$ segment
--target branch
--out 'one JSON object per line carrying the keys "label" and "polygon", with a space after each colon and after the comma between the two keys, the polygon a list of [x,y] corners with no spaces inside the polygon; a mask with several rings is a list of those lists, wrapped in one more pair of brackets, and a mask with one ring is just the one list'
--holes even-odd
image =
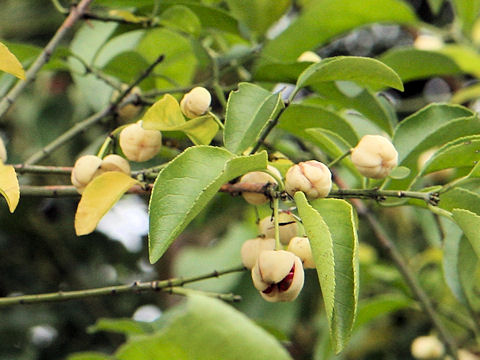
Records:
{"label": "branch", "polygon": [[82,16],[85,12],[88,6],[93,0],[81,0],[80,3],[72,8],[68,16],[64,21],[55,34],[25,74],[25,80],[19,80],[13,88],[8,93],[5,97],[0,100],[0,119],[5,114],[14,103],[20,94],[27,85],[35,79],[36,75],[40,70],[49,60],[51,56],[61,41],[73,26]]}
{"label": "branch", "polygon": [[283,108],[278,112],[274,118],[269,120],[264,130],[260,136],[252,150],[251,149],[250,155],[251,155],[257,152],[269,134],[277,124],[279,120],[280,117],[290,104],[288,101]]}
{"label": "branch", "polygon": [[[26,295],[11,297],[4,297],[0,298],[0,308],[12,305],[19,305],[39,303],[56,302],[107,295],[113,295],[121,293],[138,293],[146,291],[164,291],[172,293],[185,295],[190,290],[177,288],[186,284],[201,281],[206,279],[213,278],[232,273],[245,271],[247,269],[242,266],[220,271],[215,271],[202,275],[185,278],[177,278],[159,281],[143,282],[136,281],[132,284],[126,285],[120,285],[100,288],[72,291],[61,291],[53,293],[49,293],[33,295]],[[236,295],[226,294],[204,293],[207,295],[224,298],[230,301],[238,301],[239,299]]]}

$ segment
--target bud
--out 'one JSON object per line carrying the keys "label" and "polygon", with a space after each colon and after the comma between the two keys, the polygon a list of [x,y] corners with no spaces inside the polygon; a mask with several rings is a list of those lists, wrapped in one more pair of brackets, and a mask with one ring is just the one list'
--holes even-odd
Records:
{"label": "bud", "polygon": [[272,250],[261,252],[256,263],[251,272],[253,282],[256,289],[260,291],[261,296],[266,300],[270,302],[287,301],[292,301],[297,297],[303,286],[304,280],[304,273],[301,261],[297,256],[289,252],[281,250],[277,251]]}
{"label": "bud", "polygon": [[480,360],[480,356],[478,356],[467,350],[463,349],[459,349],[458,352],[458,359],[461,360]]}
{"label": "bud", "polygon": [[129,175],[131,170],[129,162],[127,160],[120,156],[115,154],[111,154],[103,158],[99,171],[103,172],[112,171],[117,171],[122,172]]}
{"label": "bud", "polygon": [[137,122],[126,127],[120,132],[119,139],[120,146],[127,159],[132,161],[141,162],[149,160],[159,153],[159,151],[162,144],[162,137],[160,132],[156,130],[146,130]]}
{"label": "bud", "polygon": [[262,251],[269,250],[275,250],[275,238],[263,238],[259,237],[257,238],[248,240],[243,243],[241,250],[241,257],[243,265],[250,270],[254,267],[259,255]]}
{"label": "bud", "polygon": [[287,251],[291,252],[301,259],[304,268],[308,268],[315,269],[315,264],[309,240],[307,237],[293,237],[290,241],[288,245]]}
{"label": "bud", "polygon": [[[240,183],[247,183],[267,185],[268,184],[277,184],[276,180],[268,174],[260,171],[252,172],[243,175],[239,182]],[[249,203],[253,205],[260,205],[265,203],[270,199],[264,194],[260,193],[246,192],[242,192],[243,198]],[[280,178],[281,176],[280,172],[274,167],[269,165],[267,168],[271,172],[275,174]]]}
{"label": "bud", "polygon": [[[127,122],[133,119],[138,116],[142,109],[142,106],[133,103],[129,103],[117,109],[117,113],[119,117],[122,121]],[[130,92],[124,99],[128,97],[134,95],[139,96],[141,95],[141,91],[139,87],[135,86]],[[112,99],[115,100],[118,96],[120,91],[116,90],[113,92]],[[123,92],[129,87],[125,84],[121,87]]]}
{"label": "bud", "polygon": [[[288,212],[281,212],[278,217],[280,242],[284,245],[288,244],[291,238],[295,237],[297,235],[298,225],[294,217]],[[259,226],[259,232],[267,238],[275,238],[275,233],[274,220],[270,215],[260,221]]]}
{"label": "bud", "polygon": [[191,91],[184,95],[180,103],[181,110],[186,117],[190,118],[194,118],[205,114],[208,110],[210,106],[211,100],[211,96],[208,90],[202,87],[194,87]]}
{"label": "bud", "polygon": [[87,185],[96,175],[98,169],[100,168],[102,161],[99,157],[92,155],[87,155],[80,157],[75,163],[71,175],[71,180],[72,184],[76,187],[79,193],[82,193],[84,189]]}
{"label": "bud", "polygon": [[326,165],[318,161],[310,160],[311,161],[301,162],[291,167],[286,173],[285,188],[288,194],[292,196],[298,191],[303,191],[308,198],[313,199],[325,197],[329,194],[332,184],[331,173]]}
{"label": "bud", "polygon": [[319,55],[312,51],[306,51],[302,53],[297,59],[298,62],[308,62],[317,63],[321,61],[322,59]]}
{"label": "bud", "polygon": [[416,38],[413,44],[413,46],[417,49],[427,51],[433,51],[441,49],[444,45],[442,38],[438,37],[439,36],[425,34],[421,34],[416,37]]}
{"label": "bud", "polygon": [[391,170],[397,166],[398,158],[398,154],[392,143],[385,137],[377,135],[365,135],[360,141],[353,150],[352,148],[351,159],[356,168],[363,176],[376,179],[380,179],[384,178],[389,174]]}
{"label": "bud", "polygon": [[0,137],[0,159],[4,164],[7,160],[7,153],[6,148],[2,139]]}
{"label": "bud", "polygon": [[444,355],[444,347],[437,337],[432,335],[427,336],[422,336],[418,337],[412,342],[411,346],[411,350],[412,356],[418,359],[437,359]]}

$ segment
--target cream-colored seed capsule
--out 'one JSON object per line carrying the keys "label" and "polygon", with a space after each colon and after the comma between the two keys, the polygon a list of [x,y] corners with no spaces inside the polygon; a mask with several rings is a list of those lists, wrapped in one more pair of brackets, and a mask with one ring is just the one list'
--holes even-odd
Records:
{"label": "cream-colored seed capsule", "polygon": [[351,159],[356,168],[363,176],[376,179],[381,179],[386,177],[390,173],[392,169],[396,167],[398,162],[398,153],[392,143],[385,137],[377,135],[365,135],[360,141],[355,148],[352,148]]}
{"label": "cream-colored seed capsule", "polygon": [[306,237],[293,237],[290,241],[288,245],[287,251],[291,252],[297,256],[302,260],[303,266],[305,268],[309,268],[314,269],[315,265],[309,239]]}
{"label": "cream-colored seed capsule", "polygon": [[304,192],[307,197],[311,199],[326,197],[331,190],[332,182],[331,178],[332,176],[330,171],[326,165],[318,161],[310,160],[311,161],[301,162],[289,168],[286,174],[285,181],[285,188],[288,194],[292,196],[298,191]]}
{"label": "cream-colored seed capsule", "polygon": [[411,346],[411,350],[412,356],[418,359],[424,360],[431,359],[438,359],[444,355],[445,350],[443,345],[437,337],[432,335],[422,336],[418,337],[412,342]]}
{"label": "cream-colored seed capsule", "polygon": [[259,255],[262,251],[269,250],[275,250],[275,239],[271,238],[263,238],[259,237],[257,238],[251,239],[244,242],[241,249],[241,257],[243,265],[250,270],[254,267]]}
{"label": "cream-colored seed capsule", "polygon": [[[272,184],[277,184],[276,180],[268,174],[260,171],[252,172],[243,175],[239,182],[240,183],[263,184],[263,185]],[[269,200],[267,196],[261,193],[247,192],[242,192],[242,197],[249,203],[253,205],[260,205],[265,203]],[[281,173],[274,167],[269,165],[268,170],[273,173],[281,179]]]}
{"label": "cream-colored seed capsule", "polygon": [[190,118],[194,118],[205,114],[208,110],[210,106],[211,102],[211,96],[208,90],[202,87],[194,87],[191,91],[184,95],[180,103],[181,110],[186,117]]}
{"label": "cream-colored seed capsule", "polygon": [[312,51],[306,51],[302,53],[297,59],[298,62],[310,62],[317,63],[321,61],[322,59],[319,55]]}
{"label": "cream-colored seed capsule", "polygon": [[113,171],[117,171],[122,172],[126,174],[130,174],[131,170],[129,162],[127,160],[120,156],[115,154],[111,154],[103,158],[101,165],[99,170],[102,172]]}
{"label": "cream-colored seed capsule", "polygon": [[7,153],[5,145],[3,140],[0,137],[0,159],[4,164],[7,160]]}
{"label": "cream-colored seed capsule", "polygon": [[[132,120],[139,115],[143,107],[134,103],[129,103],[117,109],[118,116],[122,122],[127,122]],[[141,91],[139,87],[135,86],[130,92],[124,99],[125,101],[130,97],[137,96],[137,97],[141,95]],[[116,100],[119,94],[119,90],[115,90],[112,96],[112,100]],[[125,84],[121,87],[123,92],[128,89],[128,85]]]}
{"label": "cream-colored seed capsule", "polygon": [[304,280],[304,273],[302,264],[300,259],[292,253],[283,250],[273,251],[265,251],[261,252],[256,263],[251,272],[254,285],[264,299],[270,302],[287,301],[292,301],[297,297],[303,286]]}
{"label": "cream-colored seed capsule", "polygon": [[[278,219],[279,225],[279,237],[280,241],[283,245],[287,245],[291,239],[297,235],[298,225],[294,217],[290,213],[286,212],[281,212]],[[274,220],[272,216],[267,216],[259,222],[259,232],[267,238],[275,238],[275,233]]]}
{"label": "cream-colored seed capsule", "polygon": [[71,175],[71,182],[77,189],[82,194],[83,190],[92,179],[94,178],[102,163],[102,159],[96,156],[92,155],[87,155],[80,157],[75,163]]}
{"label": "cream-colored seed capsule", "polygon": [[145,130],[138,121],[137,123],[129,125],[122,130],[119,137],[120,146],[127,159],[132,161],[141,162],[149,160],[159,153],[162,143],[162,137],[160,131],[154,130]]}

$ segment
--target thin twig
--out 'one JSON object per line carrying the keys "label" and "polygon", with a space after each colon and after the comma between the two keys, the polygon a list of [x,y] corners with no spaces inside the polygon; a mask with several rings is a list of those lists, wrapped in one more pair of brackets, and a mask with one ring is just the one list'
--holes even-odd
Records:
{"label": "thin twig", "polygon": [[69,14],[52,38],[40,54],[27,71],[25,75],[25,80],[19,80],[13,88],[8,93],[5,97],[0,100],[0,118],[2,118],[9,109],[15,102],[18,97],[26,86],[35,79],[36,75],[44,65],[48,62],[56,48],[57,48],[60,42],[77,21],[82,17],[89,5],[93,0],[81,0],[80,3],[72,8]]}
{"label": "thin twig", "polygon": [[209,292],[200,290],[178,287],[173,287],[171,288],[167,288],[163,290],[171,294],[186,296],[192,294],[202,294],[200,295],[216,298],[224,301],[231,302],[238,302],[242,300],[241,296],[231,293],[223,293]]}
{"label": "thin twig", "polygon": [[266,138],[277,124],[279,120],[280,117],[290,104],[289,102],[286,102],[283,108],[279,111],[278,112],[274,118],[269,120],[265,128],[250,153],[250,155],[256,153],[264,142]]}
{"label": "thin twig", "polygon": [[[185,278],[177,278],[159,281],[143,282],[134,282],[133,284],[112,286],[107,287],[72,291],[61,291],[53,293],[48,293],[32,295],[26,295],[11,297],[4,297],[0,298],[0,307],[4,307],[12,305],[19,305],[39,303],[56,302],[107,295],[113,295],[121,293],[137,293],[145,291],[163,291],[180,293],[181,291],[172,289],[183,286],[184,284],[196,282],[211,278],[213,278],[232,273],[245,271],[246,269],[242,266],[237,267],[220,271],[214,271],[206,274]],[[235,297],[231,301],[237,300]]]}

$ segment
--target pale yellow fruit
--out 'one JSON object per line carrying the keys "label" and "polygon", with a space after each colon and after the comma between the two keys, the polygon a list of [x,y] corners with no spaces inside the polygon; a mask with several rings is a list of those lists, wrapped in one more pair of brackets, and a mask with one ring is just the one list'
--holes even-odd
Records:
{"label": "pale yellow fruit", "polygon": [[251,239],[244,242],[241,249],[241,257],[243,265],[250,270],[254,267],[258,257],[261,252],[267,250],[275,250],[275,239],[271,238],[263,238],[259,237],[257,238]]}
{"label": "pale yellow fruit", "polygon": [[[117,109],[117,113],[122,122],[127,122],[137,117],[140,113],[142,109],[142,106],[132,103],[127,104]],[[127,99],[129,95],[134,95],[141,96],[141,91],[139,87],[134,87],[130,92],[130,94],[126,96]],[[112,98],[118,97],[119,93],[118,91],[115,91]],[[125,91],[128,87],[127,85],[123,85],[121,90]]]}
{"label": "pale yellow fruit", "polygon": [[398,162],[398,153],[389,139],[379,135],[365,135],[360,141],[355,148],[352,149],[351,160],[359,172],[364,176],[369,178],[380,179],[385,178],[390,173],[392,169],[396,167]]}
{"label": "pale yellow fruit", "polygon": [[[278,221],[279,223],[279,240],[283,245],[287,245],[291,239],[297,235],[298,225],[294,217],[290,213],[286,212],[280,212]],[[271,216],[267,216],[259,222],[259,232],[267,238],[274,238],[275,236],[274,220]]]}
{"label": "pale yellow fruit", "polygon": [[424,360],[431,359],[438,359],[444,355],[445,350],[443,345],[437,337],[432,335],[422,336],[418,337],[412,342],[411,346],[411,350],[412,356],[418,359]]}
{"label": "pale yellow fruit", "polygon": [[300,258],[303,264],[303,267],[306,268],[314,269],[315,265],[309,239],[306,237],[293,237],[288,244],[287,251],[291,252]]}
{"label": "pale yellow fruit", "polygon": [[72,184],[76,187],[79,192],[82,193],[84,189],[93,178],[94,178],[102,163],[102,159],[94,155],[87,155],[80,157],[75,163],[71,175],[71,180]]}
{"label": "pale yellow fruit", "polygon": [[139,162],[148,161],[158,154],[162,144],[162,137],[160,131],[154,130],[144,130],[139,122],[126,126],[119,135],[119,144],[124,154],[129,160]]}
{"label": "pale yellow fruit", "polygon": [[289,252],[281,250],[277,251],[265,251],[261,252],[256,263],[251,272],[252,278],[254,285],[264,299],[270,302],[291,301],[297,297],[303,287],[304,279],[304,272],[301,259]]}
{"label": "pale yellow fruit", "polygon": [[0,137],[0,159],[4,164],[7,160],[7,153],[5,145],[3,140]]}
{"label": "pale yellow fruit", "polygon": [[433,51],[441,49],[444,45],[443,41],[440,37],[432,35],[422,34],[417,36],[414,42],[413,46],[418,49],[421,50],[429,51]]}
{"label": "pale yellow fruit", "polygon": [[205,114],[208,110],[210,106],[211,102],[211,96],[208,90],[202,87],[194,87],[191,91],[184,95],[180,103],[181,110],[186,117],[190,118],[194,118]]}
{"label": "pale yellow fruit", "polygon": [[322,59],[319,55],[312,51],[306,51],[302,53],[297,59],[298,62],[310,62],[317,63],[321,61]]}
{"label": "pale yellow fruit", "polygon": [[289,168],[286,174],[285,181],[285,188],[288,194],[292,196],[298,191],[304,192],[307,197],[311,199],[326,197],[330,192],[332,184],[332,176],[330,171],[326,165],[318,161],[310,160],[311,161],[301,162]]}
{"label": "pale yellow fruit", "polygon": [[[267,185],[268,184],[277,184],[277,181],[273,177],[266,173],[259,171],[248,173],[242,176],[239,183],[247,183]],[[246,192],[242,192],[242,197],[249,203],[253,205],[260,205],[265,203],[270,199],[264,194],[260,193]],[[280,172],[274,167],[269,165],[268,170],[270,171],[280,178],[281,178]]]}
{"label": "pale yellow fruit", "polygon": [[122,172],[129,175],[131,171],[130,165],[128,161],[122,157],[118,155],[114,154],[110,154],[103,158],[99,171],[100,169],[102,172],[113,171],[117,171]]}

